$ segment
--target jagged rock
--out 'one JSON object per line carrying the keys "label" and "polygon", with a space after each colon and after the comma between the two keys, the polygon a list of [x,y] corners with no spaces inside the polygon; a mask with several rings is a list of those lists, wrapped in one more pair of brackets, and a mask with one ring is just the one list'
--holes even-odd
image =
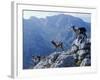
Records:
{"label": "jagged rock", "polygon": [[51,65],[51,67],[74,67],[75,65],[75,60],[73,56],[74,55],[67,55],[61,54],[57,59],[54,64]]}
{"label": "jagged rock", "polygon": [[65,53],[67,52],[55,52],[53,53],[47,57],[43,62],[42,60],[33,68],[50,68],[63,67],[71,67],[75,66],[75,60],[73,55],[69,55]]}
{"label": "jagged rock", "polygon": [[80,65],[81,66],[90,66],[91,64],[91,59],[87,58],[83,59],[83,60]]}
{"label": "jagged rock", "polygon": [[61,53],[62,52],[55,52],[53,53],[45,58],[45,59],[40,61],[34,68],[47,68],[51,67],[51,65],[55,62],[57,58]]}
{"label": "jagged rock", "polygon": [[65,51],[60,52],[56,52],[52,53],[43,59],[38,62],[37,65],[36,65],[32,68],[36,69],[49,68],[64,67],[68,67],[83,66],[90,66],[91,64],[91,57],[90,50],[91,42],[90,44],[89,40],[84,40],[83,42],[79,42],[77,38],[73,43],[74,44],[76,44],[71,46],[73,47],[65,52]]}

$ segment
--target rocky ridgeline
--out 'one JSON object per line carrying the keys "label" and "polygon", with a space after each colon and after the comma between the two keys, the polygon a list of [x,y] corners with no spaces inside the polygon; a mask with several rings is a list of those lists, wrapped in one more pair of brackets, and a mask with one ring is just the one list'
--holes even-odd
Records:
{"label": "rocky ridgeline", "polygon": [[91,53],[90,55],[91,51],[90,53],[91,49],[90,51],[91,43],[89,39],[84,39],[83,41],[81,40],[75,39],[72,44],[72,45],[71,49],[67,50],[66,52],[64,51],[58,52],[54,52],[49,55],[49,56],[42,58],[38,61],[32,62],[36,64],[31,68],[38,69],[50,68],[65,67],[71,67],[86,66],[91,66]]}

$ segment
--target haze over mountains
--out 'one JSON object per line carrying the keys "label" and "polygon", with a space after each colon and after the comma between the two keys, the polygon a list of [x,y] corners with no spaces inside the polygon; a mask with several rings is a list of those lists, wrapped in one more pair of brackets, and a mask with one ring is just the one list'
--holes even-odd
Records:
{"label": "haze over mountains", "polygon": [[60,15],[49,16],[45,18],[38,18],[34,17],[34,16],[29,19],[23,19],[23,54],[24,54],[23,58],[24,64],[23,63],[23,68],[26,69],[31,65],[31,59],[32,55],[37,56],[37,55],[42,56],[47,56],[53,52],[55,51],[55,49],[53,45],[51,44],[51,40],[60,41],[62,41],[64,43],[64,47],[65,51],[70,48],[71,44],[75,38],[75,36],[71,30],[71,28],[73,25],[79,27],[85,27],[87,29],[88,37],[90,37],[91,27],[90,23],[86,22],[81,19],[77,17],[71,16],[72,15],[58,14]]}

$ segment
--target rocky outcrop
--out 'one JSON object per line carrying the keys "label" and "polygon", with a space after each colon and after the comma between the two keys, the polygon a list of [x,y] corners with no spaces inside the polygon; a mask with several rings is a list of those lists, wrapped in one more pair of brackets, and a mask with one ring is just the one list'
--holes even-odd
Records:
{"label": "rocky outcrop", "polygon": [[52,53],[48,56],[43,59],[42,59],[34,66],[33,67],[34,69],[49,68],[66,67],[71,67],[86,66],[90,66],[91,64],[91,53],[90,55],[91,51],[90,53],[91,49],[90,51],[91,43],[89,39],[84,40],[83,42],[79,42],[77,38],[76,40],[73,41],[71,49],[67,50],[66,52],[64,51],[60,52],[56,52]]}

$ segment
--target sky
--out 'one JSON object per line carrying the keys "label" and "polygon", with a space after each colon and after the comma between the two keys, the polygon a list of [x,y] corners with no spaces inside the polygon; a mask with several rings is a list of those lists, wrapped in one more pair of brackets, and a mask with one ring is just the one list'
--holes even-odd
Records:
{"label": "sky", "polygon": [[23,15],[24,19],[29,19],[33,16],[34,16],[38,18],[46,18],[47,16],[51,16],[60,14],[71,15],[75,17],[79,17],[80,18],[86,22],[91,22],[91,14],[85,13],[71,13],[65,12],[67,13],[54,12],[48,12],[44,11],[46,12],[42,11],[23,11]]}

